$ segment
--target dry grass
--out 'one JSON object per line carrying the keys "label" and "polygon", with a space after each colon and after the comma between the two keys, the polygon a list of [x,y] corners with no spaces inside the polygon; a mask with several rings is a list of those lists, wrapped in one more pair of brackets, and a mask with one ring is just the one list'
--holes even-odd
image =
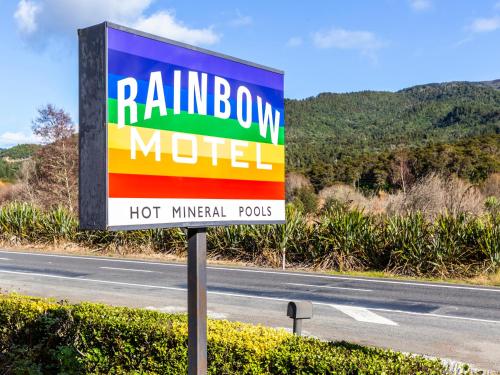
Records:
{"label": "dry grass", "polygon": [[443,213],[455,215],[466,213],[476,216],[483,214],[485,206],[485,198],[491,196],[500,197],[500,174],[495,174],[485,181],[481,188],[464,181],[456,177],[446,177],[433,173],[415,182],[405,194],[401,191],[391,194],[382,191],[367,197],[350,185],[338,184],[325,188],[319,192],[319,208],[323,207],[328,201],[333,200],[351,209],[358,209],[370,214],[405,215],[414,212],[420,211],[430,218],[434,218]]}
{"label": "dry grass", "polygon": [[325,188],[319,192],[319,197],[320,207],[322,207],[331,200],[334,200],[343,205],[351,209],[360,210],[367,213],[378,215],[386,212],[388,201],[388,194],[382,191],[378,193],[367,197],[350,185],[338,184]]}
{"label": "dry grass", "polygon": [[348,185],[341,184],[337,184],[323,189],[318,193],[319,201],[321,206],[325,204],[329,200],[333,199],[352,208],[365,209],[368,207],[369,200],[353,187]]}
{"label": "dry grass", "polygon": [[303,175],[295,172],[291,172],[286,175],[285,184],[286,200],[290,202],[296,198],[297,192],[301,191],[310,191],[314,196],[314,191],[311,183],[308,178]]}
{"label": "dry grass", "polygon": [[293,191],[297,190],[301,188],[308,188],[312,187],[312,185],[308,178],[303,175],[299,173],[293,172],[291,172],[286,175],[286,190],[290,192]]}
{"label": "dry grass", "polygon": [[11,201],[18,200],[19,198],[24,196],[25,187],[23,183],[13,184],[1,182],[0,187],[0,205]]}
{"label": "dry grass", "polygon": [[406,194],[399,192],[388,197],[387,214],[405,214],[418,211],[422,212],[427,216],[433,218],[442,213],[448,213],[453,215],[457,215],[461,213],[468,213],[476,216],[481,215],[484,211],[484,197],[479,188],[469,183],[455,177],[446,178],[434,173],[432,173],[420,180],[410,188]]}
{"label": "dry grass", "polygon": [[492,196],[498,198],[496,199],[500,199],[500,173],[495,173],[491,175],[482,183],[481,187],[481,191],[485,197],[490,197]]}

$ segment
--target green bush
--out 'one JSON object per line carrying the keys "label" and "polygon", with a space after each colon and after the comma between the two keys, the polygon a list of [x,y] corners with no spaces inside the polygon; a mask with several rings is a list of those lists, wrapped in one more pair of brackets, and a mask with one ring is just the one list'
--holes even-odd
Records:
{"label": "green bush", "polygon": [[295,205],[300,208],[300,210],[306,214],[311,214],[315,213],[318,207],[318,198],[315,193],[313,188],[308,186],[304,186],[299,188],[292,192],[292,197],[291,202]]}
{"label": "green bush", "polygon": [[[185,315],[167,314],[145,310],[115,307],[86,303],[73,305],[14,295],[0,297],[0,367],[5,374],[144,374],[183,374],[187,372],[187,321]],[[354,345],[343,342],[323,342],[316,339],[296,337],[284,331],[247,324],[208,320],[208,369],[210,374],[421,374],[442,374],[447,373],[441,362],[391,351]]]}

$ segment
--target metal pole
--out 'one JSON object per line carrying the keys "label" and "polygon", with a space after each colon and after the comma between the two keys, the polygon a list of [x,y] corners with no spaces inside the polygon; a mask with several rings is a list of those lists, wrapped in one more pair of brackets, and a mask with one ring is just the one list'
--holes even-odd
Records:
{"label": "metal pole", "polygon": [[293,319],[293,333],[299,336],[301,335],[302,327],[302,319]]}
{"label": "metal pole", "polygon": [[206,228],[188,228],[188,333],[188,375],[207,375],[207,294],[206,271]]}

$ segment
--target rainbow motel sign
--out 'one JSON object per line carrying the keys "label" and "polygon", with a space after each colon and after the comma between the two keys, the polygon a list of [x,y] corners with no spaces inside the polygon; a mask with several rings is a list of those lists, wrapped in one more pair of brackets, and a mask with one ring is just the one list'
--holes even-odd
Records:
{"label": "rainbow motel sign", "polygon": [[285,223],[285,177],[283,72],[263,66],[108,23],[79,30],[80,136],[80,226],[86,229],[135,229],[159,227],[203,227],[212,225]]}

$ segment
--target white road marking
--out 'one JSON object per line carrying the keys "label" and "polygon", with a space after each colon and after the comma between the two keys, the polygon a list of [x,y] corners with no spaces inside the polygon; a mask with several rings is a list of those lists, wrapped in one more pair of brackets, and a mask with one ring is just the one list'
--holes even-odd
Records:
{"label": "white road marking", "polygon": [[[43,277],[79,281],[83,281],[128,286],[132,286],[148,288],[169,290],[187,292],[186,288],[141,284],[122,282],[93,279],[74,277],[61,276],[37,273],[0,270],[0,273]],[[395,310],[379,308],[370,308],[370,310],[392,313],[406,314],[447,319],[455,319],[478,322],[487,323],[500,324],[500,321],[494,320],[483,319],[463,317],[448,315],[444,315],[429,313],[423,313],[400,310]],[[276,301],[285,302],[289,302],[289,299],[253,295],[249,295],[234,293],[207,291],[208,294],[234,297],[250,299],[256,299]],[[314,305],[325,306],[333,306],[329,303],[317,302],[313,302]]]}
{"label": "white road marking", "polygon": [[33,253],[29,252],[11,251],[0,250],[0,253],[11,254],[17,254],[38,256],[45,257],[67,258],[72,259],[80,259],[97,261],[114,262],[130,263],[143,264],[157,265],[177,267],[186,267],[186,264],[179,264],[160,262],[155,262],[135,260],[127,260],[119,258],[104,257],[100,257],[96,256],[95,257],[81,256],[61,255],[57,254]]}
{"label": "white road marking", "polygon": [[332,286],[318,285],[310,284],[290,283],[284,283],[287,285],[301,286],[308,287],[321,288],[332,289],[349,290],[356,291],[371,292],[374,290],[357,288],[345,287]]}
{"label": "white road marking", "polygon": [[103,266],[98,268],[102,269],[115,270],[126,271],[139,272],[154,273],[158,271],[155,271],[150,270],[134,269],[125,268],[111,267],[107,267]]}
{"label": "white road marking", "polygon": [[0,257],[0,260],[7,261],[11,260],[12,259],[6,258],[4,258]]}
{"label": "white road marking", "polygon": [[[311,278],[337,280],[356,281],[371,283],[379,283],[399,285],[404,285],[421,287],[442,288],[466,290],[500,293],[500,288],[489,288],[470,286],[444,284],[433,284],[422,282],[418,282],[378,279],[363,278],[346,276],[324,275],[318,275],[312,274],[277,271],[258,270],[254,269],[244,269],[228,267],[208,266],[207,269],[237,272],[259,273],[268,274]],[[117,262],[142,264],[159,265],[169,267],[186,267],[186,264],[180,264],[160,262],[155,262],[132,260],[119,259],[100,257],[93,257],[47,254],[0,250],[0,253],[11,254],[19,254],[36,256],[55,257],[75,259],[81,259],[98,261]]]}
{"label": "white road marking", "polygon": [[185,291],[188,289],[177,287],[171,287],[152,285],[142,284],[123,282],[103,280],[86,278],[74,277],[63,276],[44,274],[40,273],[28,272],[10,271],[0,270],[0,273],[15,274],[33,276],[52,278],[69,280],[78,281],[83,281],[99,283],[108,284],[120,285],[127,286],[134,286],[148,288],[163,289],[177,291]]}
{"label": "white road marking", "polygon": [[453,316],[433,313],[423,313],[415,312],[400,310],[396,310],[380,308],[370,308],[373,310],[382,312],[395,313],[399,313],[413,315],[425,316],[439,318],[449,318],[458,320],[471,321],[489,323],[500,323],[500,321],[491,320],[485,319],[473,318],[457,316]]}
{"label": "white road marking", "polygon": [[299,273],[276,271],[269,271],[249,269],[241,269],[222,267],[210,266],[209,269],[224,270],[244,272],[259,273],[282,275],[290,276],[305,277],[339,280],[356,281],[360,281],[370,283],[382,283],[400,285],[405,285],[427,287],[458,289],[479,291],[498,292],[500,293],[500,288],[493,289],[477,287],[470,287],[458,285],[442,284],[434,284],[415,282],[410,282],[393,280],[375,279],[337,276],[331,275],[318,275]]}
{"label": "white road marking", "polygon": [[357,321],[368,323],[381,324],[386,325],[397,326],[398,324],[391,320],[377,314],[365,308],[350,306],[332,304],[330,306],[336,309],[349,316]]}

